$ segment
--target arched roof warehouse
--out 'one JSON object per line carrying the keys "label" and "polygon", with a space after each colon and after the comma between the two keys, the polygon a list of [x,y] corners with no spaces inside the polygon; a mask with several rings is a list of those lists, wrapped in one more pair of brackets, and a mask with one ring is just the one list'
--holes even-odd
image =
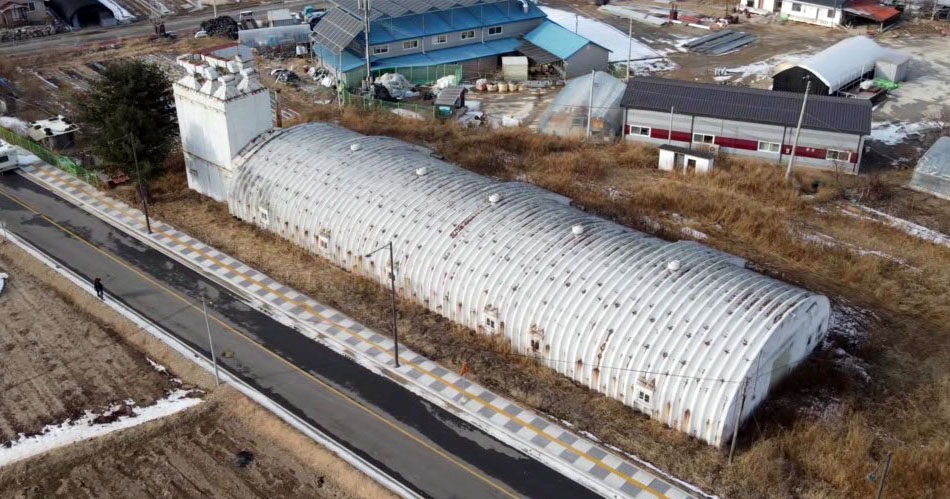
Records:
{"label": "arched roof warehouse", "polygon": [[744,418],[763,400],[770,387],[819,344],[827,329],[829,306],[827,299],[737,266],[734,258],[693,242],[667,242],[569,207],[564,198],[527,184],[495,181],[435,158],[429,150],[390,138],[366,136],[329,124],[313,123],[267,133],[244,150],[237,160],[229,202],[232,214],[283,236],[353,271],[388,284],[388,257],[383,251],[368,259],[363,255],[390,241],[394,243],[398,292],[450,319],[481,332],[504,334],[516,351],[535,356],[556,371],[716,446],[727,441],[737,420],[742,380],[747,379]]}

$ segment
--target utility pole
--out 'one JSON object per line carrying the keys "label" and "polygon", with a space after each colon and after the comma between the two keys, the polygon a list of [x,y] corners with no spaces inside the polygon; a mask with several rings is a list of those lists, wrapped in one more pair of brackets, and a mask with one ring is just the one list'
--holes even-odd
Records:
{"label": "utility pole", "polygon": [[798,121],[795,134],[792,145],[791,152],[785,176],[786,183],[789,183],[791,180],[797,145],[801,130],[806,109],[807,101],[810,90],[810,78],[806,77],[806,86],[799,118]]}
{"label": "utility pole", "polygon": [[150,223],[150,219],[148,211],[147,190],[142,182],[142,178],[137,160],[137,154],[135,144],[134,134],[130,132],[129,135],[130,141],[139,189],[139,192],[142,199],[144,213],[146,221],[146,225],[148,234],[152,234]]}
{"label": "utility pole", "polygon": [[591,79],[589,101],[587,116],[586,133],[585,137],[590,139],[591,133],[591,122],[592,118],[593,98],[595,83],[594,84],[595,76],[595,70],[591,70]]}
{"label": "utility pole", "polygon": [[397,315],[396,294],[395,281],[395,270],[392,240],[385,245],[380,247],[365,255],[367,258],[384,249],[388,248],[389,256],[389,266],[390,268],[389,275],[391,287],[391,301],[392,323],[392,329],[394,341],[394,353],[395,367],[400,368],[398,340]]}
{"label": "utility pole", "polygon": [[739,408],[734,427],[730,448],[728,462],[732,464],[736,444],[738,431],[741,422],[744,409],[744,405],[746,398],[746,391],[748,378],[744,378],[740,386],[741,395]]}
{"label": "utility pole", "polygon": [[669,123],[668,136],[668,145],[671,144],[672,140],[673,127],[674,111],[674,106],[671,106]]}
{"label": "utility pole", "polygon": [[579,15],[577,14],[575,14],[575,34],[579,33],[578,32],[579,19]]}
{"label": "utility pole", "polygon": [[628,38],[628,55],[626,69],[626,80],[629,81],[631,74],[632,45],[632,33],[633,19],[631,18],[629,19]]}
{"label": "utility pole", "polygon": [[216,386],[220,386],[220,381],[218,367],[216,360],[216,355],[213,342],[205,299],[202,295],[202,308],[206,324],[206,326],[209,342],[209,347],[214,368]]}
{"label": "utility pole", "polygon": [[373,98],[372,85],[371,65],[370,56],[370,44],[369,40],[370,30],[370,0],[360,0],[360,4],[362,8],[365,49],[365,53],[366,89],[371,99]]}

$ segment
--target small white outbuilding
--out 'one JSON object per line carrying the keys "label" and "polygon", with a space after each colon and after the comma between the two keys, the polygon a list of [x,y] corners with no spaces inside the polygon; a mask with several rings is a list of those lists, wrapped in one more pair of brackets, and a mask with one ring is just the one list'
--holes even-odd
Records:
{"label": "small white outbuilding", "polygon": [[690,149],[672,145],[663,145],[659,147],[659,169],[666,171],[676,171],[684,173],[697,173],[706,174],[712,170],[714,163],[714,155],[708,152]]}

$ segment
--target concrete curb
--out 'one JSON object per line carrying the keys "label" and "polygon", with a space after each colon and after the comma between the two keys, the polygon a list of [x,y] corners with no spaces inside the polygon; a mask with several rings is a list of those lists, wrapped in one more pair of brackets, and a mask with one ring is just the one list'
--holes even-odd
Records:
{"label": "concrete curb", "polygon": [[[307,436],[346,462],[398,496],[408,499],[422,499],[420,495],[389,476],[362,458],[339,444],[329,436],[309,424],[247,384],[219,364],[218,372],[222,380],[267,409],[282,420]],[[210,373],[214,372],[212,361],[132,309],[115,300],[106,300],[105,304],[169,347]],[[89,294],[95,295],[89,283],[70,269],[60,264],[41,251],[8,230],[4,235],[6,240],[11,242]]]}

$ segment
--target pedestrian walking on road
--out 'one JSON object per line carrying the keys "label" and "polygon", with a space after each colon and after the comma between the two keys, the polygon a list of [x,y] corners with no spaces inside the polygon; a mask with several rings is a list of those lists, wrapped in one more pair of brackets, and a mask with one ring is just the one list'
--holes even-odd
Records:
{"label": "pedestrian walking on road", "polygon": [[94,289],[98,298],[101,300],[104,300],[104,286],[102,283],[101,279],[97,277],[94,280]]}

